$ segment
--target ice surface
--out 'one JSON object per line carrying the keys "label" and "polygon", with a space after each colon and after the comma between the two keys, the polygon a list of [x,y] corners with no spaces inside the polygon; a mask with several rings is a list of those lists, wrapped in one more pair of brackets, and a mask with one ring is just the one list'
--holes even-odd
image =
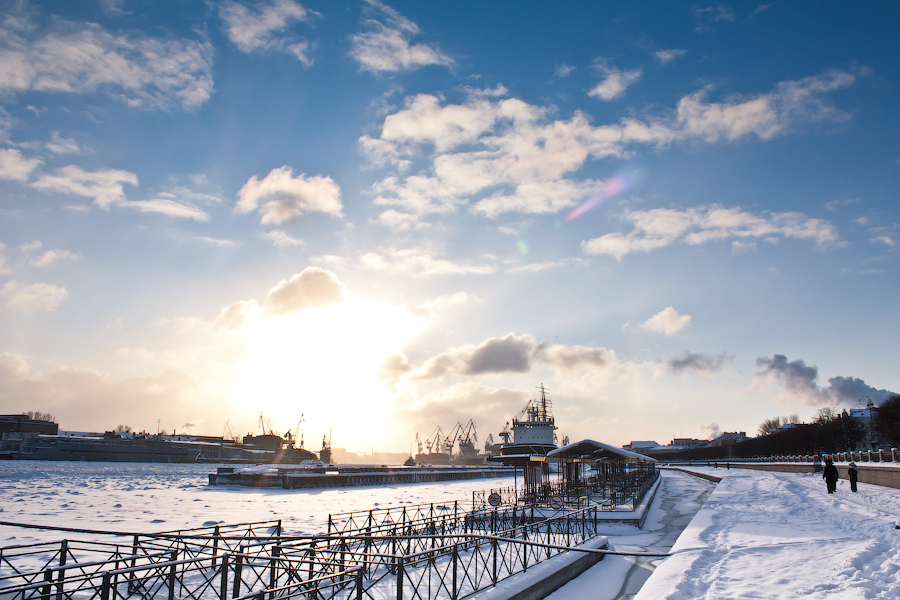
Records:
{"label": "ice surface", "polygon": [[[326,531],[328,514],[409,504],[466,502],[460,509],[471,509],[472,491],[510,486],[513,477],[416,484],[285,490],[278,488],[251,488],[239,486],[208,486],[207,474],[215,471],[216,465],[29,461],[1,461],[0,466],[0,521],[109,531],[156,532],[215,525],[282,519],[284,532],[289,535],[315,534]],[[72,539],[95,539],[95,536],[2,526],[0,530],[0,546]]]}

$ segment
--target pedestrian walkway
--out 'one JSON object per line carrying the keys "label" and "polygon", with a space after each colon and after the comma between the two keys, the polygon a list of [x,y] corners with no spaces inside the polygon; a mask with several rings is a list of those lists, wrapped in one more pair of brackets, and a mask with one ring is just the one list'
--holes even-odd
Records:
{"label": "pedestrian walkway", "polygon": [[[683,473],[663,470],[661,474],[661,482],[643,529],[627,525],[611,525],[598,532],[609,537],[609,548],[617,551],[651,552],[668,551],[673,545],[715,487],[714,483]],[[549,596],[548,600],[570,600],[574,598],[590,598],[594,600],[627,600],[634,597],[663,558],[608,556],[599,563]]]}

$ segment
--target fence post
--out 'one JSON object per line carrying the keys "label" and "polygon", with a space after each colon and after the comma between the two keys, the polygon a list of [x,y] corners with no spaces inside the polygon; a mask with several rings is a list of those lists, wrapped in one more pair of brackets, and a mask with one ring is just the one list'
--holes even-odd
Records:
{"label": "fence post", "polygon": [[356,575],[356,596],[357,600],[363,600],[363,573],[361,568],[357,568]]}
{"label": "fence post", "polygon": [[238,546],[238,552],[239,552],[235,558],[233,587],[232,598],[239,598],[242,579],[243,556],[244,552],[243,546]]}
{"label": "fence post", "polygon": [[452,579],[452,589],[451,600],[457,600],[458,596],[457,581],[458,551],[458,544],[454,544],[452,551],[452,564],[453,568]]}
{"label": "fence post", "polygon": [[229,557],[229,554],[225,553],[221,560],[221,568],[220,591],[220,595],[219,593],[220,600],[227,600],[227,596],[228,588],[227,581]]}
{"label": "fence post", "polygon": [[171,557],[171,565],[170,565],[168,581],[169,586],[168,593],[168,600],[175,600],[176,570],[176,566],[175,561],[177,561],[177,550],[173,550]]}
{"label": "fence post", "polygon": [[[276,587],[277,577],[278,558],[281,552],[281,547],[277,545],[272,547],[272,556],[270,562],[270,577],[269,588],[272,589]],[[274,599],[275,595],[275,592],[270,592],[270,599]]]}
{"label": "fence post", "polygon": [[217,563],[217,554],[218,544],[220,533],[219,525],[216,525],[214,531],[214,535],[212,553],[212,557],[211,566],[215,567]]}
{"label": "fence post", "polygon": [[404,564],[403,556],[399,557],[397,572],[397,600],[403,600],[403,586]]}
{"label": "fence post", "polygon": [[41,588],[41,600],[50,600],[51,588],[51,584],[53,576],[51,568],[44,571],[44,584]]}
{"label": "fence post", "polygon": [[65,569],[61,569],[66,565],[68,550],[68,540],[61,541],[59,565],[60,569],[57,577],[58,581],[57,586],[57,600],[63,600],[63,590],[65,573]]}
{"label": "fence post", "polygon": [[109,600],[110,592],[110,588],[111,574],[108,572],[103,573],[100,594],[100,600]]}
{"label": "fence post", "polygon": [[493,564],[492,577],[492,585],[496,585],[498,578],[498,564],[497,566],[498,543],[496,539],[492,539]]}

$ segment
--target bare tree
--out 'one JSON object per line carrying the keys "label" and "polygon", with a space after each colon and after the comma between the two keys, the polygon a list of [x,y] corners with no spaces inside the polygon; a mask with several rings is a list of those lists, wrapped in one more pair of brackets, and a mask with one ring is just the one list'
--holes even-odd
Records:
{"label": "bare tree", "polygon": [[780,417],[776,416],[777,417],[767,419],[759,426],[758,431],[759,435],[768,435],[776,430],[781,426],[782,422]]}
{"label": "bare tree", "polygon": [[27,417],[34,420],[41,420],[53,422],[56,422],[56,418],[50,413],[45,413],[37,411],[29,411],[22,413]]}

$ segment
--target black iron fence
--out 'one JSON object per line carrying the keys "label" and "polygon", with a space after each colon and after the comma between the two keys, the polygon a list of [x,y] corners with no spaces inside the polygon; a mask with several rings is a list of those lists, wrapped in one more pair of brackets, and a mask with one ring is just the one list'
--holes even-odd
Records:
{"label": "black iron fence", "polygon": [[311,536],[286,535],[279,520],[149,534],[116,534],[124,539],[117,543],[63,541],[58,543],[0,548],[0,600],[101,600],[167,598],[188,598],[194,600],[271,600],[301,596],[309,599],[360,600],[385,598],[435,600],[463,598],[533,566],[539,562],[596,537],[600,512],[605,508],[636,506],[659,475],[655,467],[624,470],[613,478],[588,477],[576,481],[548,483],[523,490],[505,488],[473,495],[473,510],[466,510],[458,503],[409,505],[329,515],[326,534]]}

